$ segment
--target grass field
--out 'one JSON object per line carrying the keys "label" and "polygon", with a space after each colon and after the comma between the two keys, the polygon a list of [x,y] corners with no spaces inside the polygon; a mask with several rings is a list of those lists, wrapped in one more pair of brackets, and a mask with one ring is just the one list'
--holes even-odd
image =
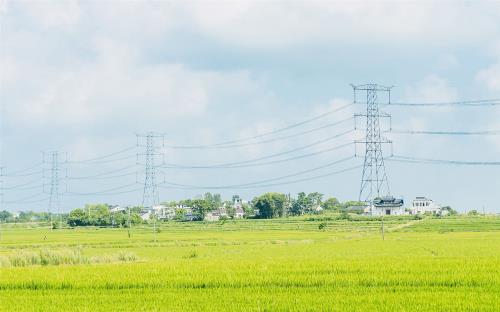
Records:
{"label": "grass field", "polygon": [[[215,223],[164,223],[154,242],[151,227],[134,228],[129,239],[126,229],[79,228],[75,229],[50,230],[34,225],[2,225],[0,246],[0,311],[500,311],[500,217],[459,217],[421,220],[399,219],[385,219],[385,240],[381,240],[380,221],[326,221],[326,227],[318,229],[325,220],[304,217],[281,220],[246,220]],[[34,263],[10,262],[21,257],[36,257]],[[41,253],[45,261],[37,265]],[[133,256],[122,260],[122,253]]]}

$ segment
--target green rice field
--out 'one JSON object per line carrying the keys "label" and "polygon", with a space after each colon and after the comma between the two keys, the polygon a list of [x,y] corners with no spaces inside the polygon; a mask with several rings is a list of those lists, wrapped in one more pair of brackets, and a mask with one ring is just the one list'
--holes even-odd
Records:
{"label": "green rice field", "polygon": [[367,219],[352,221],[323,218],[319,216],[271,220],[244,220],[209,223],[198,222],[184,223],[176,222],[162,223],[155,239],[151,226],[132,228],[130,238],[126,229],[83,228],[52,230],[37,224],[2,224],[0,243],[0,311],[500,311],[500,218],[492,216],[433,218],[414,220],[406,218],[386,219],[384,223],[384,240],[382,240],[380,221]]}

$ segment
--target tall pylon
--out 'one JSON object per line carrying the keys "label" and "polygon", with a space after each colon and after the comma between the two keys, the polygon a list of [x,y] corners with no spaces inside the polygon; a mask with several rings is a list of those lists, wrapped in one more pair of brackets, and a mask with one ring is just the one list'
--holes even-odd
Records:
{"label": "tall pylon", "polygon": [[[145,154],[137,154],[139,159],[139,155],[144,156],[145,164],[144,162],[145,169],[144,188],[142,202],[142,207],[149,208],[159,204],[159,196],[157,180],[157,169],[158,165],[156,160],[156,156],[162,156],[162,161],[164,161],[164,155],[163,150],[165,146],[164,141],[165,135],[152,132],[150,132],[143,134],[137,134],[137,146],[145,148]],[[159,147],[155,144],[155,139],[161,139],[161,151],[158,152]],[[141,144],[142,141],[146,141],[144,145]]]}
{"label": "tall pylon", "polygon": [[[362,85],[352,85],[354,94],[354,103],[357,103],[357,92],[366,92],[366,109],[366,114],[356,114],[355,117],[366,117],[366,133],[364,141],[356,141],[356,143],[361,143],[365,145],[364,163],[360,189],[359,196],[359,201],[372,204],[374,198],[386,195],[390,195],[390,189],[384,163],[383,144],[391,144],[392,142],[381,136],[380,118],[392,118],[389,114],[381,112],[379,108],[379,99],[386,100],[390,105],[390,97],[391,87],[383,86],[375,84],[366,84]],[[386,97],[379,96],[379,92],[384,92]]]}
{"label": "tall pylon", "polygon": [[[49,177],[48,188],[49,198],[48,209],[47,211],[50,219],[51,227],[53,226],[52,214],[57,211],[59,218],[59,228],[61,228],[62,224],[61,198],[60,187],[61,178],[60,171],[62,170],[61,165],[59,151],[53,151],[49,153],[49,159],[47,162],[49,165],[48,172],[49,170]],[[44,158],[44,164],[45,162],[45,156]],[[44,186],[44,192],[45,190],[45,184]]]}

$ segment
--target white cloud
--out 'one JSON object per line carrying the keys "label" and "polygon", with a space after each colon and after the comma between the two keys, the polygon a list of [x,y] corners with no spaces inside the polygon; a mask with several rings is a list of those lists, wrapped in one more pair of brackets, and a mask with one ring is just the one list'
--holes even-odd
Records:
{"label": "white cloud", "polygon": [[[410,1],[369,3],[365,1],[330,2],[320,1],[296,2],[262,2],[238,1],[236,2],[196,2],[186,6],[185,10],[199,30],[215,38],[238,45],[253,47],[271,47],[315,41],[336,40],[346,40],[350,42],[375,41],[413,41],[418,40],[427,41],[464,43],[490,37],[498,33],[498,22],[496,14],[484,14],[500,9],[500,3],[457,3],[451,6],[441,1],[432,1],[418,2]],[[463,22],[468,20],[475,20],[474,25]]]}
{"label": "white cloud", "polygon": [[486,68],[478,72],[476,78],[479,82],[484,83],[485,83],[488,88],[494,91],[500,91],[500,61],[497,61],[499,62],[493,64]]}
{"label": "white cloud", "polygon": [[[184,115],[198,115],[205,112],[211,97],[232,87],[238,90],[255,88],[255,82],[244,72],[193,71],[180,64],[163,64],[151,65],[140,63],[134,50],[125,45],[102,39],[95,40],[96,62],[75,63],[72,68],[64,68],[54,71],[42,65],[32,68],[31,77],[37,77],[36,71],[44,72],[44,78],[31,83],[36,86],[16,101],[6,105],[7,112],[14,120],[33,123],[69,125],[102,122],[107,120],[123,121],[132,119],[134,123],[147,123],[148,119],[169,121]],[[5,89],[2,96],[9,96],[9,90]]]}
{"label": "white cloud", "polygon": [[416,101],[421,103],[430,102],[444,102],[455,101],[458,96],[458,91],[453,87],[449,85],[448,80],[439,76],[434,74],[430,74],[416,84],[405,89],[404,96],[405,101]]}
{"label": "white cloud", "polygon": [[82,10],[77,0],[64,0],[55,2],[49,1],[34,1],[24,4],[23,8],[26,12],[29,15],[44,28],[55,27],[67,28],[77,24],[82,14]]}
{"label": "white cloud", "polygon": [[0,13],[6,13],[8,11],[8,7],[9,5],[8,0],[0,0]]}

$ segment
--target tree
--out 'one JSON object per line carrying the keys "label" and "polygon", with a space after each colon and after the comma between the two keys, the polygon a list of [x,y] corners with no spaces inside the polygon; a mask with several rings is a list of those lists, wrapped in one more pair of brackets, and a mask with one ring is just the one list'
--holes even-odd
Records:
{"label": "tree", "polygon": [[323,194],[316,192],[314,192],[307,195],[307,201],[308,205],[306,207],[306,211],[309,212],[316,212],[315,208],[316,209],[319,206],[321,206],[323,195]]}
{"label": "tree", "polygon": [[0,212],[0,222],[6,222],[11,219],[12,219],[12,214],[9,212],[5,210],[4,210]]}
{"label": "tree", "polygon": [[446,206],[441,208],[441,214],[443,215],[447,213],[444,213],[444,210],[445,212],[446,210],[448,215],[456,215],[459,213],[455,210],[451,208],[453,207],[448,206]]}
{"label": "tree", "polygon": [[209,192],[208,192],[204,194],[204,200],[211,204],[213,204],[214,200],[213,202],[213,197],[211,193]]}
{"label": "tree", "polygon": [[205,217],[206,213],[212,210],[212,204],[206,200],[204,199],[196,199],[191,201],[192,206],[194,214],[196,215],[198,220],[203,220]]}
{"label": "tree", "polygon": [[471,216],[475,216],[479,215],[479,214],[477,210],[472,210],[468,212],[468,215]]}
{"label": "tree", "polygon": [[298,195],[297,199],[293,201],[291,208],[291,213],[294,215],[303,215],[310,205],[310,200],[304,192],[299,192]]}
{"label": "tree", "polygon": [[68,220],[68,224],[71,226],[83,226],[88,225],[88,216],[84,210],[82,209],[75,209],[70,212]]}
{"label": "tree", "polygon": [[226,206],[226,211],[229,218],[233,219],[235,217],[236,213],[236,208],[232,205],[228,205],[230,206]]}
{"label": "tree", "polygon": [[246,204],[242,204],[242,208],[244,211],[244,216],[245,218],[252,217],[256,214],[255,213],[253,207],[251,205],[244,203]]}
{"label": "tree", "polygon": [[336,211],[340,211],[340,203],[337,198],[333,197],[332,197],[330,198],[329,198],[325,201],[322,204],[322,208],[326,210]]}
{"label": "tree", "polygon": [[214,207],[218,208],[219,207],[222,205],[222,201],[221,196],[220,194],[213,194],[212,200],[213,200]]}
{"label": "tree", "polygon": [[184,209],[176,209],[175,212],[174,220],[179,221],[184,221],[186,218],[187,211]]}
{"label": "tree", "polygon": [[273,218],[277,217],[282,216],[283,212],[283,208],[285,204],[286,200],[286,195],[279,193],[266,193],[254,199],[253,204],[255,209],[258,209],[260,218]]}

